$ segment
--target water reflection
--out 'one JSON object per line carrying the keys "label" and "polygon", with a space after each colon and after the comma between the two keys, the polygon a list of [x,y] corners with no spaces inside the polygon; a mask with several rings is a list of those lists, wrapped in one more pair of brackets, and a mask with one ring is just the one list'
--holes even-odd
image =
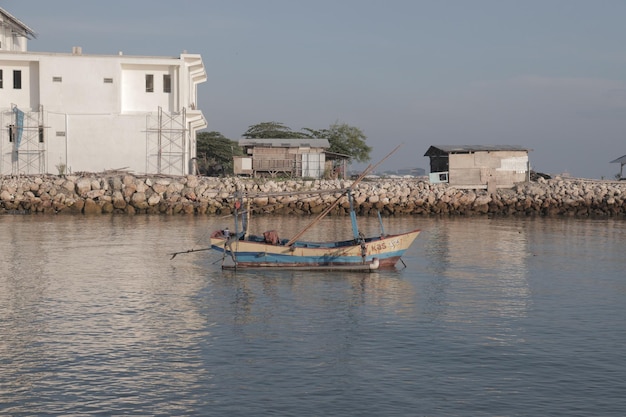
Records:
{"label": "water reflection", "polygon": [[[171,271],[172,265],[153,255],[163,249],[164,240],[159,238],[159,227],[148,228],[149,218],[114,218],[86,219],[82,217],[55,218],[34,216],[11,225],[0,224],[9,243],[1,258],[7,273],[0,280],[0,332],[3,336],[0,340],[1,373],[0,394],[9,411],[18,412],[24,404],[32,414],[72,413],[72,407],[83,406],[82,397],[98,398],[96,408],[114,410],[131,406],[156,406],[145,388],[149,384],[162,395],[193,385],[205,377],[196,353],[208,335],[193,299],[203,284],[196,280],[168,282],[154,270]],[[175,409],[181,404],[165,402],[161,404],[162,410]],[[150,246],[152,251],[136,250]],[[56,411],[49,404],[58,404]],[[58,385],[63,384],[62,395]]]}
{"label": "water reflection", "polygon": [[[525,317],[530,306],[531,298],[528,280],[528,259],[531,255],[529,249],[527,233],[524,221],[519,223],[495,219],[480,219],[444,219],[433,222],[427,233],[424,233],[426,252],[435,275],[429,293],[432,314],[445,314],[449,320],[471,320],[472,315],[487,311],[501,317]],[[451,317],[451,311],[456,312]]]}
{"label": "water reflection", "polygon": [[[607,220],[602,222],[529,219],[442,219],[408,218],[386,219],[385,228],[390,233],[420,227],[424,231],[405,255],[406,269],[365,274],[274,271],[222,271],[209,251],[169,258],[170,252],[207,246],[209,233],[224,224],[225,219],[199,216],[21,217],[0,216],[0,231],[8,243],[0,255],[0,402],[6,415],[158,415],[246,415],[273,414],[312,415],[388,414],[402,403],[406,416],[419,409],[428,414],[482,414],[490,402],[494,414],[523,413],[526,409],[509,410],[521,397],[553,401],[555,390],[542,394],[555,377],[553,364],[558,364],[559,391],[579,393],[581,377],[595,390],[593,406],[618,399],[624,370],[614,371],[623,342],[624,269],[623,244],[626,239],[626,222]],[[311,231],[313,238],[341,239],[351,234],[347,218],[327,218]],[[258,231],[278,227],[286,236],[301,230],[311,219],[266,217],[257,220]],[[360,219],[367,234],[379,231],[378,219]],[[571,404],[578,396],[574,394],[562,402]],[[616,374],[606,381],[606,368]]]}
{"label": "water reflection", "polygon": [[330,303],[342,314],[360,306],[366,305],[370,308],[375,307],[382,313],[399,318],[414,317],[416,310],[416,295],[414,286],[399,274],[388,271],[381,273],[343,272],[306,273],[287,271],[266,271],[254,272],[241,270],[239,271],[224,271],[218,285],[227,287],[232,295],[233,321],[235,325],[244,325],[252,323],[267,322],[273,320],[277,310],[286,307],[282,304],[287,300],[300,310],[306,310],[309,306],[313,307]]}

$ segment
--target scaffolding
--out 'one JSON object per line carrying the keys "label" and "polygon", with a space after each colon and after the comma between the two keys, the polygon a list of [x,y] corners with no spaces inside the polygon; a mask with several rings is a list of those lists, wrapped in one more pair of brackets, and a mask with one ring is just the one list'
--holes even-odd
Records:
{"label": "scaffolding", "polygon": [[37,111],[22,111],[12,103],[11,110],[0,113],[0,148],[0,174],[5,175],[28,175],[43,174],[47,173],[46,164],[46,150],[43,105],[40,105]]}
{"label": "scaffolding", "polygon": [[147,168],[147,172],[169,175],[183,175],[187,173],[186,164],[186,159],[187,136],[188,132],[187,125],[186,109],[184,107],[180,113],[169,113],[165,112],[159,106],[157,114],[151,114],[147,116],[147,137],[146,141],[147,151],[147,160],[146,164]]}

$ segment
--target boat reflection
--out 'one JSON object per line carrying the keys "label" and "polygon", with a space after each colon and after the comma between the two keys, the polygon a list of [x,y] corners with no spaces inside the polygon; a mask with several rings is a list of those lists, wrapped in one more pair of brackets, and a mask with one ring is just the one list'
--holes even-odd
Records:
{"label": "boat reflection", "polygon": [[267,271],[229,271],[222,272],[222,279],[213,282],[231,294],[234,320],[234,324],[241,325],[270,321],[281,312],[294,308],[301,310],[316,309],[324,305],[340,314],[365,306],[369,309],[375,309],[379,314],[397,318],[414,316],[416,295],[414,287],[410,282],[403,279],[401,274],[391,271],[382,273],[344,272],[302,272],[277,270]]}

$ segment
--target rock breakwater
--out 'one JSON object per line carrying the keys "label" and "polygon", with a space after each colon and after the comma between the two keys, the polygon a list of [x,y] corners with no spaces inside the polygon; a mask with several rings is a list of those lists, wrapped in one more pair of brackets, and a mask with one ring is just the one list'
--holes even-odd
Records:
{"label": "rock breakwater", "polygon": [[[234,206],[233,194],[238,190],[259,194],[251,200],[255,213],[308,215],[320,213],[340,197],[340,203],[328,214],[333,215],[346,215],[349,211],[349,200],[338,191],[352,185],[350,180],[283,180],[279,181],[241,178],[139,176],[128,174],[85,174],[63,177],[45,175],[37,176],[3,177],[0,183],[0,213],[49,213],[102,214],[115,213],[138,214],[231,214]],[[481,215],[506,216],[574,216],[613,217],[626,215],[626,182],[567,179],[560,178],[548,180],[541,178],[536,182],[519,183],[513,189],[499,189],[493,193],[482,190],[461,189],[445,184],[433,184],[415,179],[381,179],[360,182],[353,190],[356,212],[362,216],[381,214],[390,216],[413,215]]]}

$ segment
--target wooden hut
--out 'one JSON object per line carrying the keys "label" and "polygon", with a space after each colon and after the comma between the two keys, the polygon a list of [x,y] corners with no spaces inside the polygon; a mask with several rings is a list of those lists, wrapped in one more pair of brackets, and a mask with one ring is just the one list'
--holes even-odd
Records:
{"label": "wooden hut", "polygon": [[464,188],[510,188],[516,183],[528,181],[530,171],[528,154],[529,149],[511,145],[439,145],[430,147],[424,155],[430,158],[430,173],[429,178],[431,183],[445,183]]}
{"label": "wooden hut", "polygon": [[238,175],[265,176],[274,177],[278,176],[322,178],[327,170],[325,152],[330,146],[327,139],[243,139],[239,140],[239,145],[243,148],[245,157],[234,157],[234,173]]}

